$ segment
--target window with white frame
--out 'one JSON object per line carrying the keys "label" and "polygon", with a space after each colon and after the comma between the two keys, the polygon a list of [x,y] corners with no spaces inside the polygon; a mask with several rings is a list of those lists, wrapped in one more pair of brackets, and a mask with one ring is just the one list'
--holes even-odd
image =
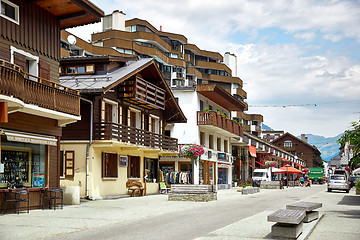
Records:
{"label": "window with white frame", "polygon": [[[15,58],[15,54],[20,54],[24,56],[22,57],[25,57],[26,62],[24,71],[32,75],[37,76],[38,76],[38,71],[39,57],[31,54],[27,52],[20,49],[18,49],[12,46],[10,46],[11,58],[11,63],[15,63],[16,65]],[[30,77],[31,80],[37,80],[36,78],[32,78]]]}
{"label": "window with white frame", "polygon": [[0,16],[8,20],[17,24],[19,24],[19,6],[7,0],[0,0],[1,11],[0,12]]}
{"label": "window with white frame", "polygon": [[285,140],[284,143],[284,147],[286,147],[291,148],[292,146],[292,141],[290,140]]}
{"label": "window with white frame", "polygon": [[102,120],[103,122],[114,123],[118,123],[118,106],[117,102],[106,99],[103,99],[102,104]]}
{"label": "window with white frame", "polygon": [[149,128],[151,132],[155,133],[159,133],[160,120],[159,117],[152,115],[150,115],[150,117],[149,122],[150,126]]}

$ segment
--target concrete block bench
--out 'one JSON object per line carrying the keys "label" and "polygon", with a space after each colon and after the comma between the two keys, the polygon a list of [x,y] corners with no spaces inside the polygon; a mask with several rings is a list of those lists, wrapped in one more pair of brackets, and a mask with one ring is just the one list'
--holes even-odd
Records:
{"label": "concrete block bench", "polygon": [[260,188],[258,187],[253,187],[254,191],[254,193],[259,193],[260,192]]}
{"label": "concrete block bench", "polygon": [[260,188],[263,189],[280,189],[280,181],[262,181],[260,185]]}
{"label": "concrete block bench", "polygon": [[299,201],[301,202],[297,202],[289,204],[286,205],[286,209],[295,210],[301,210],[306,212],[306,215],[303,221],[306,223],[310,222],[319,218],[319,212],[314,210],[322,207],[322,203],[314,202],[303,202]]}
{"label": "concrete block bench", "polygon": [[254,192],[254,188],[252,187],[246,187],[242,189],[242,194],[246,195],[247,194],[253,194]]}
{"label": "concrete block bench", "polygon": [[210,201],[217,200],[217,195],[216,186],[212,185],[200,185],[180,184],[175,184],[171,185],[171,190],[168,195],[168,201],[187,201],[206,202]]}
{"label": "concrete block bench", "polygon": [[281,209],[274,212],[267,217],[269,222],[278,222],[272,226],[272,228],[271,233],[274,238],[278,238],[295,239],[302,233],[303,224],[302,222],[306,215],[306,212],[301,210],[295,210]]}

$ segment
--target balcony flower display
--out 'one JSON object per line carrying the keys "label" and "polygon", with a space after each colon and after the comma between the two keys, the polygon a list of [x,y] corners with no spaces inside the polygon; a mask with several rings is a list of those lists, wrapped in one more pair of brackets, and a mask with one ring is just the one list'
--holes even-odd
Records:
{"label": "balcony flower display", "polygon": [[304,168],[303,171],[306,173],[304,174],[308,174],[309,173],[309,169],[308,168]]}
{"label": "balcony flower display", "polygon": [[186,144],[188,145],[184,145],[180,150],[181,153],[187,158],[191,159],[191,162],[197,164],[198,160],[199,159],[201,155],[203,155],[205,151],[201,145],[193,144]]}
{"label": "balcony flower display", "polygon": [[270,167],[276,167],[277,166],[277,162],[275,161],[266,161],[265,164],[265,166],[269,168]]}

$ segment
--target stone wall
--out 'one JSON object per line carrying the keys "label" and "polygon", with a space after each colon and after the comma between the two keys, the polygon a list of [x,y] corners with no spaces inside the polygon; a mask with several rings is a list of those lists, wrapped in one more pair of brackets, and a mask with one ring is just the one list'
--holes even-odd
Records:
{"label": "stone wall", "polygon": [[202,193],[174,193],[170,192],[168,195],[168,201],[189,201],[202,202],[206,202],[210,201],[217,200],[217,194],[216,192]]}

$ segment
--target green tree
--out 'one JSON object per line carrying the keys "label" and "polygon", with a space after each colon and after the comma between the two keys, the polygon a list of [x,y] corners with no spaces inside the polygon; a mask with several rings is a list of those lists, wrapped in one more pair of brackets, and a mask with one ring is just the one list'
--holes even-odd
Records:
{"label": "green tree", "polygon": [[353,156],[351,160],[350,158],[350,167],[353,168],[357,165],[360,164],[360,120],[358,121],[352,122],[351,125],[352,126],[350,130],[346,130],[344,133],[337,142],[341,144],[341,146],[345,146],[345,142],[349,142],[351,146],[352,144],[353,146]]}

